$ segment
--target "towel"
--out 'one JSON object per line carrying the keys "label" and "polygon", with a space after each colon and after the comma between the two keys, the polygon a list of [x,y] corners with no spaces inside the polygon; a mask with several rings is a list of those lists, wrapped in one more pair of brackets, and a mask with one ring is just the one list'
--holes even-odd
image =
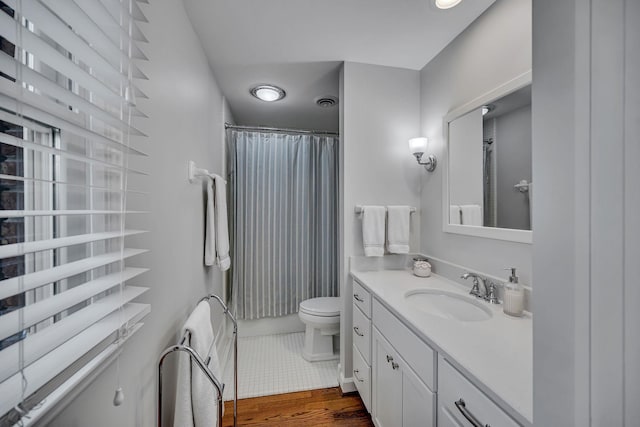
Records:
{"label": "towel", "polygon": [[[190,362],[190,356],[186,353],[180,352],[179,359],[174,420],[174,427],[207,427],[217,425],[217,392],[200,368],[194,362]],[[211,323],[210,307],[208,302],[202,301],[196,307],[185,323],[181,337],[189,330],[191,336],[190,341],[186,344],[193,348],[204,361],[211,355],[209,366],[216,378],[220,379],[220,369],[217,355],[214,344],[214,335]]]}
{"label": "towel", "polygon": [[215,220],[214,197],[214,182],[213,178],[207,178],[207,195],[206,208],[205,231],[205,244],[204,263],[206,266],[210,266],[214,265],[216,254],[215,244],[216,246],[215,226],[216,222]]}
{"label": "towel", "polygon": [[372,257],[379,257],[384,255],[385,229],[386,208],[382,206],[363,206],[362,220],[363,232],[363,241],[365,256]]}
{"label": "towel", "polygon": [[460,206],[458,205],[450,205],[449,224],[456,225],[462,224],[461,223],[461,217]]}
{"label": "towel", "polygon": [[410,206],[387,206],[387,221],[388,219],[387,232],[387,247],[389,253],[402,254],[409,253],[410,225]]}
{"label": "towel", "polygon": [[215,225],[216,247],[216,260],[218,265],[223,272],[230,268],[231,262],[229,255],[229,236],[227,214],[226,181],[221,177],[215,174],[214,178],[215,188]]}
{"label": "towel", "polygon": [[482,209],[480,205],[462,205],[460,206],[462,217],[462,221],[461,221],[463,225],[482,226]]}

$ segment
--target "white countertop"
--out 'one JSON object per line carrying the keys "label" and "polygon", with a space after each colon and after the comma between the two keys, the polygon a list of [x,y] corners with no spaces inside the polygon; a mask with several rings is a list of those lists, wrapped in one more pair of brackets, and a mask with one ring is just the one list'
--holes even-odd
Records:
{"label": "white countertop", "polygon": [[403,322],[473,381],[478,387],[516,420],[526,426],[532,426],[533,403],[532,376],[532,320],[530,316],[516,318],[505,315],[502,310],[502,305],[494,305],[478,300],[492,312],[493,316],[488,320],[473,322],[466,322],[434,316],[414,308],[405,300],[404,295],[409,290],[429,288],[449,291],[467,295],[469,290],[460,285],[441,276],[433,275],[428,278],[416,277],[408,270],[384,270],[380,271],[351,271],[352,276],[365,287],[384,305],[400,318]]}

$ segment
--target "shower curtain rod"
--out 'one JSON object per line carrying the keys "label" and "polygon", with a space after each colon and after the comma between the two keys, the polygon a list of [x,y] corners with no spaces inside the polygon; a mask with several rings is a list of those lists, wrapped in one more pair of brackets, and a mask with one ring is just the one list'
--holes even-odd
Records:
{"label": "shower curtain rod", "polygon": [[233,125],[225,122],[225,129],[250,130],[260,131],[283,132],[303,134],[309,134],[326,135],[339,136],[339,133],[326,131],[312,130],[289,129],[285,128],[259,127],[253,126],[249,126]]}

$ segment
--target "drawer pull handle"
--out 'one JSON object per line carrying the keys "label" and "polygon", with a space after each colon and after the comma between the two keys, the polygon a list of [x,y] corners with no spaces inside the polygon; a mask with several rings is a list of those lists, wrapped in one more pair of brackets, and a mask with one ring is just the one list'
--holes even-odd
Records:
{"label": "drawer pull handle", "polygon": [[364,334],[360,332],[358,327],[356,326],[354,327],[353,328],[353,329],[356,334],[357,335],[361,337],[365,336],[364,335]]}
{"label": "drawer pull handle", "polygon": [[392,361],[393,361],[393,357],[388,355],[386,355],[386,359],[388,363]]}
{"label": "drawer pull handle", "polygon": [[483,424],[476,419],[475,417],[466,407],[465,401],[461,398],[457,401],[455,401],[455,405],[462,415],[471,423],[473,427],[490,427],[490,424]]}
{"label": "drawer pull handle", "polygon": [[354,377],[360,382],[364,382],[365,380],[360,378],[358,375],[359,371],[359,369],[358,371],[357,369],[353,371]]}
{"label": "drawer pull handle", "polygon": [[355,300],[359,302],[364,302],[364,299],[359,296],[358,294],[355,294],[353,295]]}
{"label": "drawer pull handle", "polygon": [[392,369],[395,370],[399,368],[399,367],[398,363],[394,362],[392,362]]}

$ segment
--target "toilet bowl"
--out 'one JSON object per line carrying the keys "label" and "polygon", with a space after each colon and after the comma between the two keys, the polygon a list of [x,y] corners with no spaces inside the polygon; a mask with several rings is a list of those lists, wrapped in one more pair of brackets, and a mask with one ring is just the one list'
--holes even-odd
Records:
{"label": "toilet bowl", "polygon": [[340,326],[340,316],[339,297],[320,297],[306,300],[300,303],[298,314],[300,319],[306,326],[303,354],[304,359],[311,362],[317,361],[337,359],[340,355],[334,353],[334,336],[339,334]]}

